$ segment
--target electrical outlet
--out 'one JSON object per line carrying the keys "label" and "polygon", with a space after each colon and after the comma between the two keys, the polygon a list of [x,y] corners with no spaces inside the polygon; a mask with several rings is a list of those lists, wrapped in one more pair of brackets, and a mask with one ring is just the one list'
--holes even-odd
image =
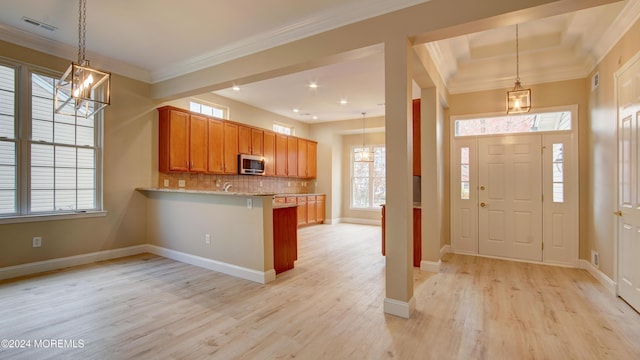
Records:
{"label": "electrical outlet", "polygon": [[263,187],[263,183],[261,180],[259,183],[259,187]]}
{"label": "electrical outlet", "polygon": [[288,187],[291,187],[291,183],[290,180],[288,183]]}
{"label": "electrical outlet", "polygon": [[247,200],[247,208],[250,209],[252,208],[252,200],[253,199],[249,198]]}
{"label": "electrical outlet", "polygon": [[210,234],[205,234],[205,244],[210,245],[211,243],[211,238]]}
{"label": "electrical outlet", "polygon": [[169,187],[169,179],[164,179],[163,183],[164,187]]}
{"label": "electrical outlet", "polygon": [[599,253],[593,250],[591,250],[591,261],[593,265],[597,268],[599,268]]}
{"label": "electrical outlet", "polygon": [[42,242],[42,238],[40,237],[33,237],[32,242],[32,247],[36,248],[41,247]]}
{"label": "electrical outlet", "polygon": [[185,187],[185,180],[179,180],[178,182],[178,186],[182,188]]}

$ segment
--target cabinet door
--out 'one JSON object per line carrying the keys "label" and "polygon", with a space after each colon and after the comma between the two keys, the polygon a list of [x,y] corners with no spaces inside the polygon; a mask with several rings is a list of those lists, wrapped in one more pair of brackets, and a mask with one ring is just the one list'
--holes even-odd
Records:
{"label": "cabinet door", "polygon": [[159,171],[163,172],[174,171],[187,172],[189,168],[189,113],[168,107],[159,108]]}
{"label": "cabinet door", "polygon": [[320,195],[316,197],[316,222],[320,224],[324,223],[325,219],[325,210],[326,196],[324,195]]}
{"label": "cabinet door", "polygon": [[263,156],[263,131],[258,129],[252,128],[251,131],[251,154]]}
{"label": "cabinet door", "polygon": [[307,150],[307,167],[308,171],[307,176],[309,178],[317,178],[317,143],[308,140],[307,145],[308,149]]}
{"label": "cabinet door", "polygon": [[297,198],[298,210],[298,224],[299,226],[307,224],[307,197],[305,196],[298,196]]}
{"label": "cabinet door", "polygon": [[287,176],[287,136],[280,134],[276,134],[276,146],[275,144],[276,152],[276,157],[275,161],[276,169],[276,176],[283,176],[281,177]]}
{"label": "cabinet door", "polygon": [[413,128],[413,137],[412,135],[413,143],[413,176],[421,176],[421,155],[420,132],[420,120],[421,114],[420,99],[413,99]]}
{"label": "cabinet door", "polygon": [[190,116],[189,139],[189,170],[192,172],[207,172],[208,148],[208,119],[203,116],[191,114]]}
{"label": "cabinet door", "polygon": [[238,165],[237,161],[238,155],[238,126],[235,124],[225,122],[224,125],[224,166],[223,166],[225,174],[238,174]]}
{"label": "cabinet door", "polygon": [[252,128],[240,125],[238,128],[238,149],[237,149],[240,154],[251,154],[251,129]]}
{"label": "cabinet door", "polygon": [[275,167],[276,156],[275,133],[268,131],[264,131],[263,138],[263,156],[265,160],[265,176],[276,176],[276,165]]}
{"label": "cabinet door", "polygon": [[308,154],[307,149],[307,141],[303,139],[297,139],[297,175],[302,178],[306,178],[308,174],[307,165],[307,158]]}
{"label": "cabinet door", "polygon": [[317,221],[317,210],[316,201],[316,197],[315,195],[313,196],[308,196],[307,199],[307,224],[315,224]]}
{"label": "cabinet door", "polygon": [[223,122],[218,120],[209,119],[208,122],[208,166],[207,171],[211,173],[224,173],[224,135]]}
{"label": "cabinet door", "polygon": [[297,139],[293,137],[287,137],[287,176],[292,177],[297,177],[297,160],[298,156],[297,147]]}

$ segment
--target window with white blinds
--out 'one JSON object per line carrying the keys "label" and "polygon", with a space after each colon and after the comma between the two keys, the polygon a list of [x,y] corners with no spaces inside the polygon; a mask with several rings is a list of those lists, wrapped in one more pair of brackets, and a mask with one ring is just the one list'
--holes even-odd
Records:
{"label": "window with white blinds", "polygon": [[[39,215],[49,213],[64,213],[93,210],[101,210],[99,191],[99,149],[97,119],[54,114],[54,95],[57,78],[40,72],[33,71],[27,66],[8,67],[0,65],[0,216],[23,215]],[[14,106],[21,99],[20,103],[27,102],[19,107]],[[28,89],[23,93],[15,89]]]}

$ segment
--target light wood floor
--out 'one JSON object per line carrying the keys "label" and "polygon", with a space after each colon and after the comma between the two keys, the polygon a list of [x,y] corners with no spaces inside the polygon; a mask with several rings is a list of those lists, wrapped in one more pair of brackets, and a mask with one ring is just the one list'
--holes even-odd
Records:
{"label": "light wood floor", "polygon": [[0,283],[0,339],[40,340],[45,339],[82,340],[84,347],[73,349],[0,349],[0,358],[36,359],[323,359],[640,359],[640,316],[621,300],[610,295],[586,271],[448,254],[438,275],[415,270],[416,312],[407,320],[383,314],[384,259],[379,253],[380,227],[341,224],[316,226],[299,230],[299,258],[295,269],[280,275],[274,283],[262,285],[151,255],[142,255]]}

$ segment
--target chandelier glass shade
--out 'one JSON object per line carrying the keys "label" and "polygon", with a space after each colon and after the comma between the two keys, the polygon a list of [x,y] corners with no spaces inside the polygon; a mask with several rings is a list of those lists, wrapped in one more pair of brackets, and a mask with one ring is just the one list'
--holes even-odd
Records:
{"label": "chandelier glass shade", "polygon": [[354,162],[374,162],[374,154],[369,147],[365,146],[365,117],[366,113],[364,111],[362,114],[363,118],[362,119],[363,126],[362,135],[362,143],[363,141],[362,147],[354,152]]}

